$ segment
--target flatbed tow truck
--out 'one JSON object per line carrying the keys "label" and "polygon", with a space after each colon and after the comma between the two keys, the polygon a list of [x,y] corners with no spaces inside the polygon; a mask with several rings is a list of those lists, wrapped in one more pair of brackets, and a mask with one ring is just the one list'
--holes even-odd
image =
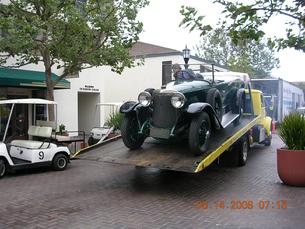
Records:
{"label": "flatbed tow truck", "polygon": [[73,157],[85,160],[91,160],[93,161],[132,165],[139,167],[150,167],[168,170],[181,171],[191,173],[198,173],[206,168],[215,161],[225,165],[234,166],[241,166],[246,164],[247,155],[251,145],[255,143],[263,144],[267,146],[271,144],[272,135],[271,130],[271,118],[266,116],[265,107],[261,90],[246,90],[246,98],[244,112],[240,119],[240,124],[236,126],[232,124],[226,128],[212,133],[209,150],[201,156],[193,156],[188,153],[188,146],[187,142],[183,142],[172,144],[168,142],[159,141],[152,138],[147,138],[141,149],[133,150],[129,150],[123,143],[122,139],[117,137],[83,149],[77,152]]}

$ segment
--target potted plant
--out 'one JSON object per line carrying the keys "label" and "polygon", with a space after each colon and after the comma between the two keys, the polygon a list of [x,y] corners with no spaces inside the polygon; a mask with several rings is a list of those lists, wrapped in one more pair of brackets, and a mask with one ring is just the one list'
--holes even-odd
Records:
{"label": "potted plant", "polygon": [[65,125],[64,124],[60,124],[59,127],[59,134],[62,135],[67,135],[65,128]]}
{"label": "potted plant", "polygon": [[297,186],[305,186],[305,116],[301,114],[297,113],[293,113],[285,117],[279,128],[279,135],[287,147],[283,148],[277,149],[277,164],[278,174],[280,178],[285,184]]}

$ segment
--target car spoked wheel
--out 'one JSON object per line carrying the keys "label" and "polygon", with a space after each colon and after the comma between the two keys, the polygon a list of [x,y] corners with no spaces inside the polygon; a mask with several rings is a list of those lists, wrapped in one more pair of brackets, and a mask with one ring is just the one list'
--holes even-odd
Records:
{"label": "car spoked wheel", "polygon": [[61,153],[59,154],[58,154],[54,157],[53,162],[53,168],[58,171],[60,171],[66,169],[66,168],[68,164],[68,160],[67,156]]}
{"label": "car spoked wheel", "polygon": [[128,148],[132,149],[136,149],[140,148],[143,143],[145,139],[145,137],[144,135],[139,133],[138,121],[137,120],[136,116],[134,115],[128,114],[130,115],[125,115],[122,124],[121,129],[121,133],[122,139],[124,143]]}
{"label": "car spoked wheel", "polygon": [[4,160],[2,159],[0,159],[0,178],[1,178],[5,175],[6,169],[6,164]]}
{"label": "car spoked wheel", "polygon": [[196,155],[201,154],[207,151],[209,144],[211,132],[211,125],[209,116],[206,112],[202,112],[200,115],[194,118],[193,119],[190,126],[189,133],[189,144],[192,154]]}

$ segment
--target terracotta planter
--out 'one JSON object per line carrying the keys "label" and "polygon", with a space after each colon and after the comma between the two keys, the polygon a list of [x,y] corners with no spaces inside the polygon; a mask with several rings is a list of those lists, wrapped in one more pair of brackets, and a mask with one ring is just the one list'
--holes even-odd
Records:
{"label": "terracotta planter", "polygon": [[284,183],[288,185],[299,186],[305,186],[305,150],[295,150],[281,149],[277,149],[277,164],[278,174],[280,178]]}

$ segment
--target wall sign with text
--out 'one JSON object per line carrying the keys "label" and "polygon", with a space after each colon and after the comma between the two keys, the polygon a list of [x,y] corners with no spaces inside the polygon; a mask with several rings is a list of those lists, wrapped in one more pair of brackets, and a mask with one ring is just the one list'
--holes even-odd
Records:
{"label": "wall sign with text", "polygon": [[94,87],[95,86],[89,85],[85,85],[84,87],[80,87],[79,89],[80,91],[95,92],[99,92],[99,89]]}

